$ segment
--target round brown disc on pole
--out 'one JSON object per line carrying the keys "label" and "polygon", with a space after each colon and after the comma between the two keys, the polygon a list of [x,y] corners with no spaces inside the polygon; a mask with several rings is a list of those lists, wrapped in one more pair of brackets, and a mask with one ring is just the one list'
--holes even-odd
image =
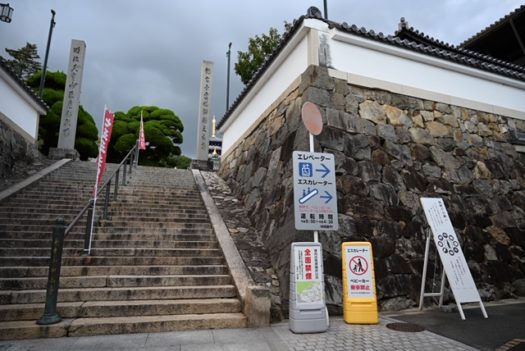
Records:
{"label": "round brown disc on pole", "polygon": [[302,107],[302,111],[301,114],[303,123],[309,132],[313,135],[318,135],[322,132],[323,126],[322,116],[319,107],[315,104],[311,102],[305,102]]}

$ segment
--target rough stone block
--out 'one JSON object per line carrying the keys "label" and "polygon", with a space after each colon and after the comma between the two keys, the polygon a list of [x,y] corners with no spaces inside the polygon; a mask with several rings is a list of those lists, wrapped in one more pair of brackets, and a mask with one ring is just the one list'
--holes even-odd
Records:
{"label": "rough stone block", "polygon": [[271,303],[270,292],[268,288],[261,286],[248,286],[246,292],[243,311],[247,318],[247,323],[249,327],[267,327],[270,323],[270,313]]}

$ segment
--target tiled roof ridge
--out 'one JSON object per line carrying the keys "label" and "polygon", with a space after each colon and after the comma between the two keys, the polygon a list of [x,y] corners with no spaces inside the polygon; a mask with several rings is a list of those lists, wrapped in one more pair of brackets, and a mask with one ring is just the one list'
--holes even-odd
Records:
{"label": "tiled roof ridge", "polygon": [[509,77],[525,81],[525,69],[520,66],[469,50],[460,48],[456,48],[449,44],[449,49],[446,50],[433,46],[421,44],[394,36],[390,35],[386,36],[381,33],[376,34],[372,29],[370,31],[363,27],[359,28],[354,25],[350,26],[345,22],[339,24],[335,22],[327,21],[330,25],[348,33],[371,39],[399,47],[441,58],[473,67],[478,68],[498,74],[503,74]]}
{"label": "tiled roof ridge", "polygon": [[42,98],[37,95],[34,90],[30,87],[17,76],[5,63],[6,60],[2,57],[0,55],[0,66],[18,85],[31,96],[34,100],[38,104],[47,112],[51,109],[47,105]]}
{"label": "tiled roof ridge", "polygon": [[508,19],[520,12],[525,10],[525,5],[521,5],[521,6],[517,8],[508,14],[504,16],[475,34],[458,45],[459,47],[463,47],[469,44],[483,35],[487,32],[500,25]]}
{"label": "tiled roof ridge", "polygon": [[394,36],[397,37],[405,33],[418,37],[422,41],[428,42],[433,46],[437,46],[460,54],[466,56],[486,61],[490,64],[491,63],[507,67],[513,70],[525,73],[525,67],[520,66],[497,58],[458,46],[456,46],[446,42],[438,40],[411,26],[409,27],[404,18],[401,18],[399,26],[400,28],[395,32]]}
{"label": "tiled roof ridge", "polygon": [[268,57],[235,100],[218,124],[216,128],[221,128],[236,108],[280,53],[290,39],[296,32],[305,19],[312,18],[322,21],[328,24],[329,28],[336,28],[342,31],[389,45],[395,46],[401,48],[406,49],[460,64],[518,80],[525,81],[525,68],[490,56],[454,46],[424,35],[424,33],[417,31],[418,35],[422,35],[427,40],[432,43],[439,43],[439,45],[425,45],[390,35],[385,35],[381,32],[376,34],[373,30],[368,30],[364,27],[359,28],[355,25],[350,25],[345,22],[339,23],[322,18],[321,13],[316,7],[309,7],[307,14],[300,17],[292,22],[292,26],[284,33],[278,46]]}

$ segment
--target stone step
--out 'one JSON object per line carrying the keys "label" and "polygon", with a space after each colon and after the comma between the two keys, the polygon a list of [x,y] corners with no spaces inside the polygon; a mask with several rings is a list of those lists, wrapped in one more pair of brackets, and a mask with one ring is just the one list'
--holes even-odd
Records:
{"label": "stone step", "polygon": [[138,214],[121,213],[117,214],[112,211],[110,213],[111,220],[107,220],[101,219],[100,222],[101,225],[112,223],[131,222],[132,224],[135,222],[182,222],[186,221],[191,222],[196,222],[209,221],[208,215],[204,213],[197,214],[189,213],[179,213],[176,211],[168,212],[164,214],[160,215],[159,213],[136,213]]}
{"label": "stone step", "polygon": [[[137,247],[146,248],[191,248],[195,249],[202,248],[218,248],[218,241],[179,241],[157,240],[100,240],[96,238],[92,242],[92,248],[133,248]],[[0,239],[0,247],[5,248],[45,248],[49,249],[51,246],[51,240],[41,239]],[[64,248],[83,248],[84,240],[64,240]]]}
{"label": "stone step", "polygon": [[[200,274],[198,275],[112,275],[90,276],[75,276],[73,277],[61,276],[60,281],[60,289],[77,288],[87,288],[142,287],[194,286],[211,285],[226,285],[232,283],[230,275],[208,275]],[[21,278],[17,277],[15,278],[0,278],[0,289],[17,290],[23,290],[46,289],[48,277],[35,277]]]}
{"label": "stone step", "polygon": [[165,332],[174,331],[227,328],[245,328],[247,324],[246,317],[240,313],[214,313],[210,314],[197,314],[154,316],[116,317],[108,318],[82,318],[71,320],[66,320],[50,326],[39,326],[33,321],[0,322],[0,339],[4,340],[70,336],[74,337],[79,336],[137,333]]}
{"label": "stone step", "polygon": [[16,207],[18,208],[31,205],[32,206],[37,205],[43,208],[51,208],[66,207],[64,208],[71,207],[78,208],[78,211],[88,203],[89,198],[84,199],[77,199],[49,200],[42,199],[41,201],[31,200],[21,200],[15,199],[11,200],[4,205],[11,207]]}
{"label": "stone step", "polygon": [[[221,255],[220,249],[210,248],[200,249],[192,248],[93,248],[91,251],[92,255],[97,256],[132,256],[161,257],[165,256],[178,257],[216,257]],[[45,256],[50,254],[50,248],[0,248],[0,256],[4,257],[23,256]],[[76,248],[66,248],[62,251],[64,256],[72,256],[81,253],[81,250]]]}
{"label": "stone step", "polygon": [[[188,234],[139,233],[121,234],[113,234],[95,233],[92,239],[106,241],[104,240],[131,241],[157,241],[161,240],[166,241],[215,241],[216,237],[211,229],[207,230],[193,230]],[[0,240],[24,239],[29,240],[50,240],[51,233],[45,232],[36,233],[32,232],[12,232],[0,234]],[[83,233],[69,233],[64,240],[69,241],[83,241],[85,236]]]}
{"label": "stone step", "polygon": [[[166,300],[135,300],[111,301],[63,302],[57,304],[57,312],[63,318],[79,318],[139,316],[164,315],[198,314],[221,313],[236,313],[241,312],[241,305],[239,300],[234,298],[211,298],[209,299],[188,299]],[[44,309],[44,304],[18,304],[14,305],[0,305],[0,321],[33,320],[37,320],[42,316]]]}
{"label": "stone step", "polygon": [[[223,275],[228,274],[228,266],[219,264],[215,265],[147,265],[141,266],[137,265],[129,266],[61,266],[61,277],[80,276],[105,275],[152,275],[156,274],[161,275],[193,275],[197,274],[214,275]],[[23,278],[24,277],[47,277],[48,273],[48,266],[18,266],[16,267],[0,267],[0,277],[6,278],[11,277]]]}
{"label": "stone step", "polygon": [[[113,265],[120,266],[166,265],[220,265],[224,264],[224,257],[219,256],[201,257],[149,257],[117,256],[110,257],[100,256],[84,256],[62,257],[62,264],[65,266],[80,266],[84,265],[103,266]],[[0,257],[0,266],[11,267],[20,265],[23,266],[49,266],[49,257],[43,256],[28,256],[24,257],[16,256],[11,257]]]}
{"label": "stone step", "polygon": [[[7,225],[30,226],[37,226],[39,227],[53,225],[55,221],[56,217],[52,216],[51,218],[38,218],[26,216],[26,218],[5,218],[0,217],[0,223],[10,223],[8,224],[0,225],[0,228]],[[72,222],[75,217],[71,216],[62,216],[66,224]],[[87,220],[86,217],[82,217],[77,223],[81,225],[85,226]]]}
{"label": "stone step", "polygon": [[147,229],[164,228],[197,227],[202,224],[209,224],[209,217],[185,218],[178,218],[174,217],[165,219],[157,217],[147,218],[136,218],[126,220],[125,218],[121,218],[113,215],[110,220],[100,220],[100,227],[103,228],[122,227],[126,226],[136,228],[149,228]]}
{"label": "stone step", "polygon": [[[144,234],[142,233],[149,234],[192,234],[209,231],[208,232],[212,231],[212,227],[210,223],[204,223],[194,224],[188,223],[184,224],[180,224],[172,225],[166,228],[155,228],[147,227],[149,228],[133,227],[97,227],[95,230],[97,234]],[[2,233],[1,229],[0,233]]]}
{"label": "stone step", "polygon": [[[95,231],[98,233],[102,233],[106,234],[111,233],[140,233],[144,232],[149,233],[157,233],[176,234],[189,233],[192,229],[194,230],[211,229],[211,224],[209,222],[198,222],[194,223],[190,222],[183,222],[161,223],[153,222],[149,223],[133,222],[133,225],[127,226],[125,221],[114,223],[106,223],[102,226],[96,226]],[[35,233],[40,232],[46,232],[51,233],[54,227],[54,220],[48,224],[33,225],[11,223],[7,224],[0,224],[0,234],[12,232],[31,232]],[[82,219],[83,223],[79,221],[71,230],[70,233],[81,234],[85,232],[85,219]]]}
{"label": "stone step", "polygon": [[[234,285],[203,285],[201,286],[166,286],[144,287],[123,287],[73,288],[67,288],[59,289],[58,298],[58,302],[95,301],[135,300],[174,299],[217,298],[231,298],[236,297],[236,291]],[[42,289],[37,289],[33,290],[4,290],[0,291],[0,305],[42,303],[45,301],[46,290]]]}

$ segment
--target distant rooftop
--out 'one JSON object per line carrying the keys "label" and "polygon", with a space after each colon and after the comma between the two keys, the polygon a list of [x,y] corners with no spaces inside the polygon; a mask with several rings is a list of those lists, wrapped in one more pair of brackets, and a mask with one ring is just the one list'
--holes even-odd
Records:
{"label": "distant rooftop", "polygon": [[525,5],[523,5],[495,22],[465,41],[459,45],[459,47],[471,50],[497,58],[525,67]]}

